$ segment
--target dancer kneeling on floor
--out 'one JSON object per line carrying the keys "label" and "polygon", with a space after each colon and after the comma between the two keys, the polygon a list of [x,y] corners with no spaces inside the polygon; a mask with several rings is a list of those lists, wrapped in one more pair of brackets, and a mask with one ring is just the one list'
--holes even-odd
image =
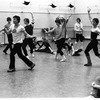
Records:
{"label": "dancer kneeling on floor", "polygon": [[65,41],[64,45],[63,49],[64,48],[68,56],[69,55],[73,55],[74,53],[74,49],[72,41],[71,43],[71,38],[68,38],[67,42]]}
{"label": "dancer kneeling on floor", "polygon": [[67,42],[64,43],[64,47],[63,47],[66,51],[67,55],[72,56],[70,55],[75,56],[80,56],[80,52],[84,51],[81,49],[79,49],[75,50],[72,42],[71,43],[71,38],[68,38]]}

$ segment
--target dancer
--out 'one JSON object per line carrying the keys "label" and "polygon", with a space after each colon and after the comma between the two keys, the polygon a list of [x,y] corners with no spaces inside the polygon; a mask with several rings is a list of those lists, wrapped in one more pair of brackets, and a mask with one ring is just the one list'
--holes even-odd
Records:
{"label": "dancer", "polygon": [[[53,54],[55,54],[54,50],[52,49],[50,45],[48,39],[47,41],[46,37],[41,38],[43,39],[42,44],[34,51],[41,52],[45,52]],[[42,50],[41,48],[44,46],[44,48]]]}
{"label": "dancer", "polygon": [[33,37],[31,36],[27,33],[26,34],[25,28],[21,25],[20,24],[20,17],[16,15],[14,16],[13,17],[13,23],[15,24],[11,25],[11,26],[9,30],[9,34],[12,34],[13,35],[13,39],[14,47],[13,47],[11,52],[10,55],[10,61],[9,70],[6,72],[14,72],[15,70],[15,53],[16,55],[16,52],[20,59],[21,59],[30,67],[29,70],[32,70],[34,68],[35,64],[33,63],[27,58],[22,54],[22,49],[21,51],[23,37],[21,36],[24,34],[28,37]]}
{"label": "dancer", "polygon": [[57,26],[57,27],[47,32],[48,33],[52,32],[50,33],[54,32],[55,33],[55,37],[54,40],[57,46],[57,52],[55,56],[56,59],[58,59],[58,55],[59,53],[62,57],[62,59],[60,61],[62,62],[66,60],[66,58],[63,52],[62,51],[63,46],[65,42],[66,37],[66,33],[67,29],[66,31],[66,25],[68,21],[71,16],[70,15],[66,21],[65,18],[61,17],[59,18],[57,17],[55,21],[55,22]]}
{"label": "dancer", "polygon": [[93,18],[92,20],[90,13],[91,9],[88,9],[88,13],[89,19],[92,25],[91,34],[91,38],[90,42],[87,46],[85,50],[85,54],[87,59],[87,64],[84,65],[87,66],[92,66],[92,63],[90,57],[89,51],[93,49],[94,52],[96,56],[100,58],[100,54],[98,52],[98,42],[97,37],[100,33],[100,29],[98,28],[99,20],[98,18]]}
{"label": "dancer", "polygon": [[[30,52],[32,57],[34,57],[33,50],[35,47],[33,43],[33,39],[26,36],[25,35],[25,40],[24,38],[22,48],[25,56],[29,59],[29,57],[26,49],[27,45],[30,47]],[[25,27],[25,31],[30,35],[32,36],[33,34],[34,23],[34,19],[33,18],[31,24],[29,24],[29,19],[27,18],[24,19],[24,23],[26,26]]]}
{"label": "dancer", "polygon": [[76,56],[80,56],[80,52],[84,51],[81,49],[79,49],[75,50],[72,42],[71,43],[71,38],[68,38],[67,42],[64,43],[64,47],[63,47],[65,50],[67,54],[67,55],[71,56],[69,55]]}
{"label": "dancer", "polygon": [[76,37],[76,39],[75,44],[77,48],[77,43],[78,43],[80,39],[81,45],[81,50],[83,47],[83,25],[80,18],[78,18],[77,17],[76,22],[74,26],[74,29]]}
{"label": "dancer", "polygon": [[75,50],[74,49],[72,41],[71,43],[71,38],[68,38],[67,43],[65,40],[64,47],[64,48],[68,56],[69,54],[69,56],[72,55],[73,55]]}
{"label": "dancer", "polygon": [[13,39],[12,38],[12,34],[8,34],[10,33],[8,32],[11,25],[11,18],[9,17],[7,17],[7,22],[8,22],[4,27],[4,31],[7,35],[8,41],[8,43],[6,47],[3,51],[6,55],[7,54],[7,50],[10,49],[10,53],[12,49],[12,45]]}

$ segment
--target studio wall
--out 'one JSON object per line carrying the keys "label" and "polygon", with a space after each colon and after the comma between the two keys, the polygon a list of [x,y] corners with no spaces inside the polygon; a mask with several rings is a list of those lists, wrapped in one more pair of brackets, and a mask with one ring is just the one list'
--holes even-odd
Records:
{"label": "studio wall", "polygon": [[[0,29],[2,29],[6,23],[6,19],[9,15],[11,18],[15,15],[19,15],[21,18],[21,24],[24,25],[23,20],[23,19],[27,17],[31,20],[31,16],[30,12],[32,12],[34,16],[35,21],[34,28],[34,35],[39,36],[41,36],[41,29],[45,27],[55,27],[55,23],[54,21],[56,17],[60,16],[64,16],[66,19],[71,13],[72,15],[72,16],[69,21],[66,27],[67,27],[68,32],[67,33],[68,36],[73,38],[75,37],[73,29],[74,23],[75,25],[76,19],[77,17],[81,18],[84,28],[84,35],[86,38],[90,38],[90,33],[91,25],[89,21],[87,13],[87,9],[88,7],[91,8],[91,16],[95,17],[100,18],[100,8],[99,3],[100,5],[100,0],[51,0],[27,0],[25,1],[30,1],[30,5],[26,6],[27,5],[23,5],[24,0],[0,0]],[[49,5],[53,3],[58,7],[54,8],[53,8]],[[72,6],[73,4],[75,8],[69,8],[68,6],[71,2]],[[7,38],[5,41],[7,42]]]}

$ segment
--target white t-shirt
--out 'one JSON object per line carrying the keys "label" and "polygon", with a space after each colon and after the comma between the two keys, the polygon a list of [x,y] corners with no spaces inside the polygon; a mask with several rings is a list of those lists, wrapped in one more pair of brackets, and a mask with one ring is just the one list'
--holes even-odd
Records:
{"label": "white t-shirt", "polygon": [[74,27],[74,31],[77,32],[82,32],[83,26],[83,24],[81,23],[75,23]]}
{"label": "white t-shirt", "polygon": [[99,33],[100,32],[100,28],[96,27],[97,28],[92,27],[91,32],[95,32]]}
{"label": "white t-shirt", "polygon": [[18,43],[22,43],[23,41],[23,33],[25,30],[25,28],[21,25],[19,23],[19,25],[16,29],[15,24],[13,24],[10,26],[10,30],[13,36],[13,42],[14,44]]}
{"label": "white t-shirt", "polygon": [[5,32],[8,36],[10,27],[12,24],[10,23],[9,25],[8,23],[4,26],[5,30]]}

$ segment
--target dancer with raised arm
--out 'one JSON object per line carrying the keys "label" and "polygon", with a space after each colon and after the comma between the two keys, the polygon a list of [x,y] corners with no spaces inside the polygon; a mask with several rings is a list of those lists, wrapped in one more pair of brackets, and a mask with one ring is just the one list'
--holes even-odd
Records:
{"label": "dancer with raised arm", "polygon": [[[30,52],[32,57],[34,57],[33,50],[35,47],[33,43],[33,39],[29,37],[25,36],[25,40],[24,38],[22,48],[25,56],[29,59],[29,57],[26,49],[27,45],[30,47]],[[33,32],[34,24],[34,18],[32,14],[32,20],[31,24],[28,18],[26,18],[24,19],[24,23],[26,26],[25,25],[25,30],[29,35],[33,36]]]}
{"label": "dancer with raised arm", "polygon": [[54,36],[54,40],[57,46],[57,51],[55,57],[57,59],[58,59],[58,55],[59,53],[62,57],[63,58],[59,61],[63,62],[67,59],[66,58],[63,52],[62,53],[62,49],[64,45],[66,37],[66,30],[67,32],[66,27],[66,23],[67,25],[69,18],[72,16],[70,15],[67,20],[65,18],[61,17],[57,17],[55,21],[55,22],[57,26],[57,27],[47,32],[47,33],[54,32],[55,38]]}
{"label": "dancer with raised arm", "polygon": [[92,64],[90,56],[89,51],[93,49],[94,52],[96,56],[100,58],[100,55],[98,51],[98,42],[97,37],[100,33],[100,29],[98,28],[99,20],[98,18],[93,18],[93,20],[90,14],[91,9],[88,9],[88,13],[89,19],[92,25],[91,34],[91,39],[85,50],[85,54],[87,59],[87,64],[83,65],[86,66],[92,66]]}

